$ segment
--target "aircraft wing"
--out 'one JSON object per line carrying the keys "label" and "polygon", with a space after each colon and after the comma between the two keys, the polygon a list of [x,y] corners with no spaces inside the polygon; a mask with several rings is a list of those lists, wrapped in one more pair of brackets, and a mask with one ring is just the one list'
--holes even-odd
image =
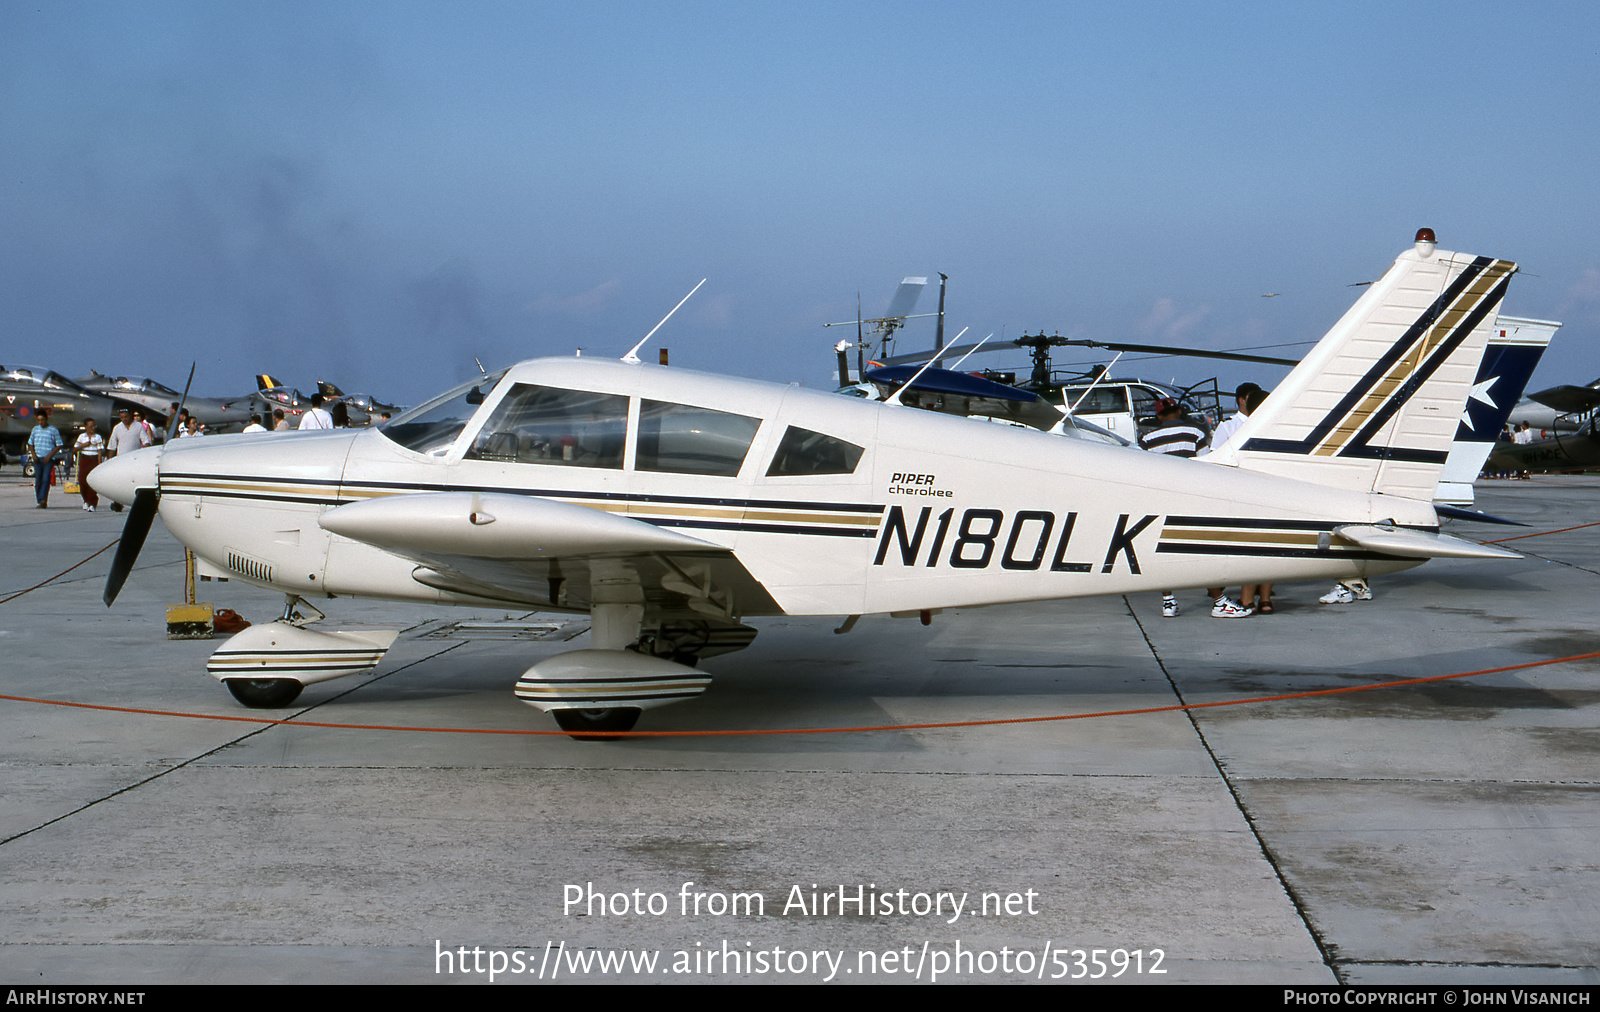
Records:
{"label": "aircraft wing", "polygon": [[594,602],[596,582],[605,581],[614,591],[667,610],[732,623],[731,594],[743,614],[777,614],[780,610],[767,592],[726,547],[625,516],[545,498],[502,493],[426,492],[370,499],[337,507],[319,517],[320,526],[333,533],[418,563],[412,578],[429,587],[496,600],[585,610]]}

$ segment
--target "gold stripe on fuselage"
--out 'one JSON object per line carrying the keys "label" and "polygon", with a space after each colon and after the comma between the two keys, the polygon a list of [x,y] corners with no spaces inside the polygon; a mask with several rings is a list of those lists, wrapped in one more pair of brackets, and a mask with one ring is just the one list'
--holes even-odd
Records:
{"label": "gold stripe on fuselage", "polygon": [[[876,528],[880,518],[876,508],[832,510],[828,509],[807,510],[802,508],[766,509],[739,506],[673,505],[631,499],[597,500],[551,495],[542,498],[617,515],[640,518],[653,516],[698,519],[732,523],[749,522],[821,525],[855,529]],[[254,495],[262,497],[299,497],[320,502],[335,500],[365,500],[396,495],[413,494],[413,490],[301,485],[291,480],[204,478],[169,477],[162,479],[163,491],[174,494],[211,495]]]}

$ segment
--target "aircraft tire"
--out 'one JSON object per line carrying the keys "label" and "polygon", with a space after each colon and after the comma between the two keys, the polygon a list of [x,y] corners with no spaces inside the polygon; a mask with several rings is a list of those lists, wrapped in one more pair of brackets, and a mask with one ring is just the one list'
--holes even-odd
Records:
{"label": "aircraft tire", "polygon": [[270,709],[287,707],[299,696],[303,688],[303,684],[294,679],[279,678],[275,679],[227,679],[225,683],[235,699],[247,707],[259,709]]}
{"label": "aircraft tire", "polygon": [[31,460],[30,460],[23,464],[23,477],[31,479],[35,473],[34,465]]}
{"label": "aircraft tire", "polygon": [[601,709],[555,709],[550,712],[561,729],[568,732],[575,741],[605,741],[614,739],[581,732],[610,731],[627,731],[633,729],[643,710],[637,707],[614,707]]}

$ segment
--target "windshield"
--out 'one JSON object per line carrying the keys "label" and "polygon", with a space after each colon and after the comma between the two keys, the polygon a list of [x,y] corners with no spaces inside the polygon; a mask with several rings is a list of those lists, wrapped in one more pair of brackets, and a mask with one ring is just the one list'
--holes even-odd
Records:
{"label": "windshield", "polygon": [[40,385],[48,389],[62,390],[87,395],[87,390],[75,382],[53,371],[33,366],[18,366],[7,369],[0,367],[0,372],[7,379],[17,382]]}
{"label": "windshield", "polygon": [[502,370],[497,373],[477,378],[450,390],[378,427],[384,435],[401,446],[419,453],[440,454],[450,446],[507,370]]}

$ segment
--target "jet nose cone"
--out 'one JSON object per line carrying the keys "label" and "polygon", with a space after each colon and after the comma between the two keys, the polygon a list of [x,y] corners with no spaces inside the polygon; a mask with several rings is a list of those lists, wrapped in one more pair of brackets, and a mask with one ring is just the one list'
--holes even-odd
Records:
{"label": "jet nose cone", "polygon": [[161,448],[149,447],[129,453],[120,455],[98,465],[90,474],[87,480],[95,491],[125,506],[131,505],[139,488],[158,488],[158,466]]}

